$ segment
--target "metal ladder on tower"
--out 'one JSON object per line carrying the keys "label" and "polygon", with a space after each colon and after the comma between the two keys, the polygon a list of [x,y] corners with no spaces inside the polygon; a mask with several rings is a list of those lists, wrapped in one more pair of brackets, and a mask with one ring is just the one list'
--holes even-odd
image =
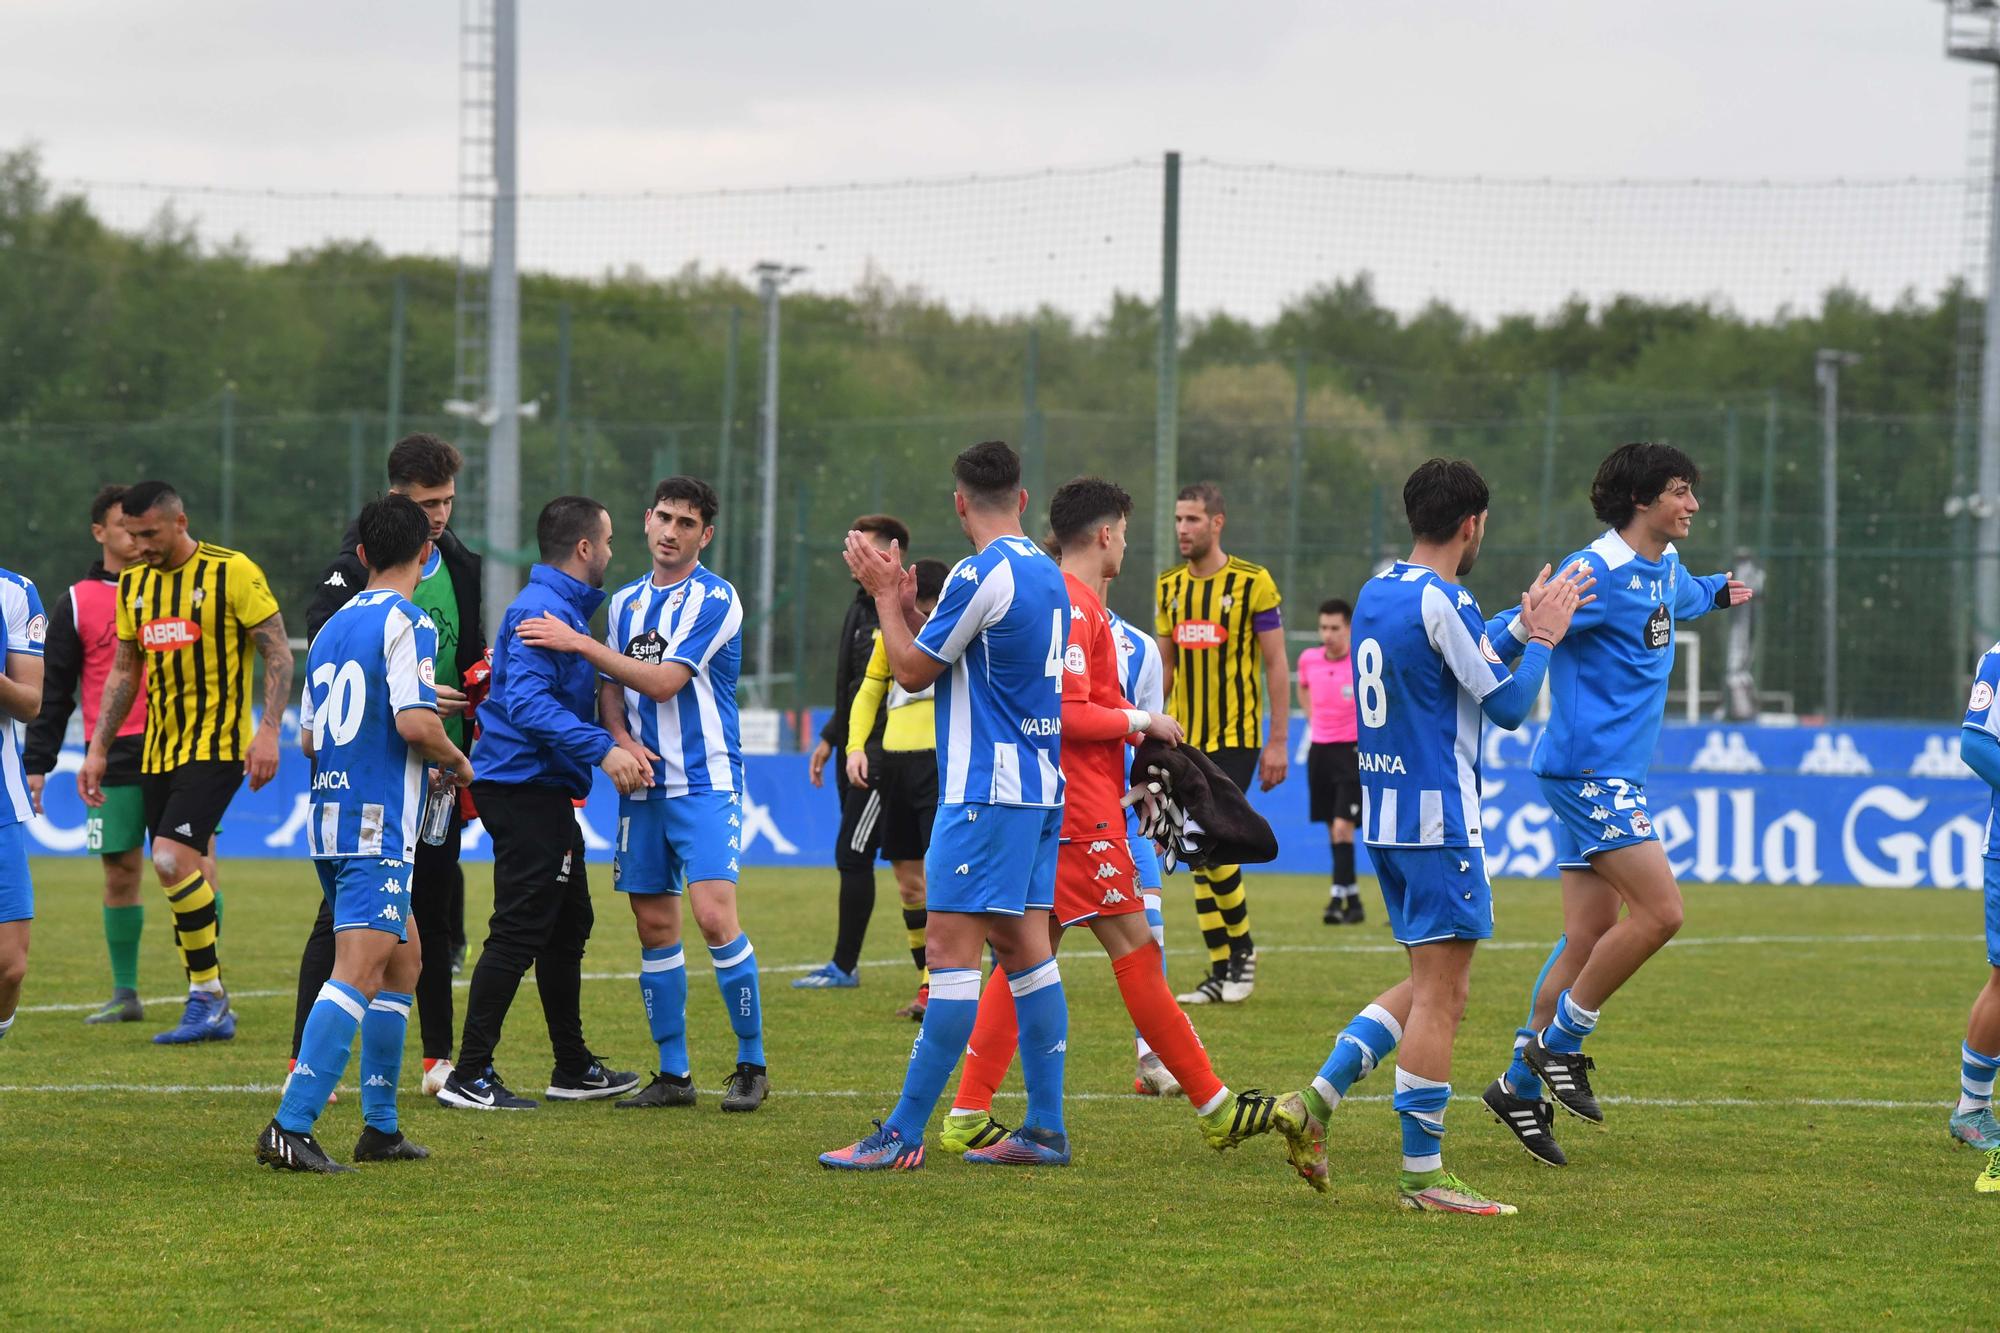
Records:
{"label": "metal ladder on tower", "polygon": [[[495,36],[493,0],[461,0],[459,125],[456,200],[458,254],[455,292],[453,398],[447,410],[478,422],[487,417],[490,296],[489,277],[493,239],[495,76]],[[464,488],[476,495],[476,485]]]}

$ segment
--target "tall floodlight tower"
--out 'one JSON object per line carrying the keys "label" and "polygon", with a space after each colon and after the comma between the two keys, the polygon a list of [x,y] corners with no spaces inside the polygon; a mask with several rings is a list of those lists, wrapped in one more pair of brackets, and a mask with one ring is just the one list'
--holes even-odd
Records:
{"label": "tall floodlight tower", "polygon": [[[1984,166],[1985,296],[1978,379],[1977,463],[1970,480],[1971,494],[1952,497],[1951,509],[1968,513],[1976,522],[1973,615],[1979,641],[1987,643],[2000,636],[2000,353],[2000,292],[1995,289],[2000,275],[2000,174],[2000,127],[1975,126],[1974,135],[1984,135],[1989,146]],[[1951,58],[1991,66],[2000,79],[2000,0],[1946,0],[1946,54]],[[2000,98],[1987,98],[1987,114],[2000,114]],[[1961,370],[1969,369],[1970,358],[1961,346]]]}
{"label": "tall floodlight tower", "polygon": [[457,193],[458,259],[456,292],[453,398],[444,405],[449,412],[487,429],[487,443],[481,471],[484,482],[484,599],[488,621],[493,622],[520,587],[519,548],[519,297],[516,264],[517,163],[516,134],[518,25],[516,0],[461,0],[460,107]]}

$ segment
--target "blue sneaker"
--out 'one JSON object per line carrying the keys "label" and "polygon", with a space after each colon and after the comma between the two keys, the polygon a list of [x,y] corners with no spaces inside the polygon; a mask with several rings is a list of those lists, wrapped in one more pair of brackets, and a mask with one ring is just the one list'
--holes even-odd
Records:
{"label": "blue sneaker", "polygon": [[1949,1133],[1953,1139],[1979,1150],[1989,1152],[2000,1148],[2000,1122],[1989,1107],[1954,1115],[1949,1120]]}
{"label": "blue sneaker", "polygon": [[818,1159],[824,1168],[859,1171],[890,1170],[913,1170],[923,1167],[925,1152],[922,1140],[911,1145],[896,1131],[886,1128],[880,1120],[875,1120],[876,1131],[862,1140],[845,1148],[822,1154]]}
{"label": "blue sneaker", "polygon": [[1065,1166],[1070,1163],[1070,1153],[1066,1135],[1039,1128],[1022,1128],[994,1145],[966,1152],[962,1159],[967,1162],[983,1164]]}
{"label": "blue sneaker", "polygon": [[152,1039],[155,1044],[189,1044],[207,1041],[222,1041],[232,1039],[236,1032],[236,1019],[226,996],[197,990],[191,991],[178,1026],[169,1031],[156,1034]]}
{"label": "blue sneaker", "polygon": [[858,973],[839,969],[836,964],[830,962],[824,966],[792,981],[792,989],[831,989],[858,988],[860,984]]}

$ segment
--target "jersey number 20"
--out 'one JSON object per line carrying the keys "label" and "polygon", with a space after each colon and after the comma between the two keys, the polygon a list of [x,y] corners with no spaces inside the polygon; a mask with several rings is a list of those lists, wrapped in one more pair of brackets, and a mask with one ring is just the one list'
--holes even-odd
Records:
{"label": "jersey number 20", "polygon": [[360,729],[366,694],[366,683],[362,667],[357,661],[349,661],[337,668],[331,663],[324,663],[314,672],[313,681],[316,692],[323,692],[323,697],[316,704],[312,723],[316,745],[323,745],[330,736],[334,745],[344,745],[354,739]]}

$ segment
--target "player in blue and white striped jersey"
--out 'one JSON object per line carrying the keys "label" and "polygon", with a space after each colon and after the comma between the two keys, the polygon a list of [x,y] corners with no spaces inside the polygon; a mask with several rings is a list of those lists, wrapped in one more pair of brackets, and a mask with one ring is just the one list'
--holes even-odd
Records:
{"label": "player in blue and white striped jersey", "polygon": [[27,822],[34,814],[23,762],[26,724],[37,716],[41,704],[47,619],[35,585],[24,576],[0,568],[0,1040],[11,1028],[27,963],[33,895],[27,856]]}
{"label": "player in blue and white striped jersey", "polygon": [[616,742],[650,767],[650,783],[621,798],[613,883],[632,906],[641,949],[640,991],[661,1062],[652,1083],[614,1106],[626,1109],[692,1105],[696,1098],[686,1040],[687,985],[682,940],[682,900],[685,895],[712,959],[719,991],[738,1043],[735,1069],[726,1082],[722,1110],[753,1112],[769,1094],[755,950],[739,924],[737,902],[744,785],[736,694],[742,654],[743,607],[732,585],[699,562],[713,535],[719,497],[705,481],[679,474],[660,481],[644,524],[652,563],[648,572],[612,594],[606,642],[599,643],[550,618],[528,623],[518,632],[534,646],[581,653],[600,673],[599,717]]}
{"label": "player in blue and white striped jersey", "polygon": [[1978,1192],[2000,1192],[2000,1126],[1991,1110],[1996,1071],[2000,1071],[2000,643],[1994,644],[1978,661],[1959,737],[1962,760],[1993,790],[1983,848],[1983,895],[1989,977],[1972,1005],[1961,1053],[1960,1098],[1948,1126],[1953,1138],[1989,1153],[1988,1166],[1976,1182]]}
{"label": "player in blue and white striped jersey", "polygon": [[1515,1208],[1485,1198],[1444,1169],[1441,1156],[1453,1039],[1462,1015],[1476,941],[1492,935],[1491,892],[1483,861],[1480,762],[1483,719],[1510,730],[1521,725],[1539,692],[1552,648],[1561,640],[1590,583],[1569,573],[1550,581],[1547,568],[1523,597],[1521,618],[1531,635],[1518,669],[1510,674],[1490,641],[1502,622],[1484,622],[1474,596],[1457,582],[1472,568],[1483,540],[1489,489],[1471,463],[1433,459],[1420,466],[1405,483],[1404,505],[1415,541],[1411,555],[1369,581],[1356,598],[1353,629],[1359,761],[1363,788],[1362,836],[1371,850],[1395,938],[1409,950],[1410,977],[1366,1006],[1343,1031],[1313,1084],[1281,1100],[1274,1114],[1296,1169],[1317,1189],[1326,1189],[1325,1122],[1348,1089],[1400,1044],[1394,1101],[1401,1122],[1404,1157],[1398,1199],[1413,1209],[1485,1215],[1512,1213]]}
{"label": "player in blue and white striped jersey", "polygon": [[332,915],[335,945],[333,970],[309,1013],[277,1114],[259,1137],[256,1158],[274,1168],[329,1174],[349,1170],[329,1158],[310,1132],[346,1066],[358,1030],[360,1038],[364,1129],[353,1153],[357,1161],[411,1160],[429,1156],[400,1132],[396,1098],[410,1006],[421,965],[420,944],[409,910],[409,883],[427,787],[422,759],[431,759],[460,787],[471,783],[472,766],[442,728],[435,692],[436,629],[411,599],[431,550],[429,518],[415,502],[396,494],[365,505],[358,520],[358,555],[370,571],[368,587],[333,614],[312,639],[300,708],[301,747],[313,764],[307,844]]}
{"label": "player in blue and white striped jersey", "polygon": [[[1126,696],[1136,708],[1151,714],[1165,710],[1162,659],[1157,639],[1137,629],[1107,608],[1114,644],[1120,656],[1121,682]],[[1137,809],[1127,809],[1127,841],[1137,872],[1149,930],[1165,956],[1164,921],[1162,909],[1162,868],[1155,844],[1139,834]],[[1171,1097],[1180,1091],[1179,1083],[1135,1028],[1137,1063],[1133,1089],[1138,1094]],[[1129,779],[1130,757],[1128,753],[1127,774]]]}
{"label": "player in blue and white striped jersey", "polygon": [[876,1132],[851,1146],[821,1155],[822,1165],[851,1171],[921,1167],[927,1123],[971,1033],[978,1004],[981,952],[989,941],[1015,996],[1028,1105],[1021,1130],[966,1160],[1007,1164],[1065,1164],[1070,1160],[1061,1106],[1068,1009],[1048,934],[1062,816],[1061,695],[1072,606],[1058,564],[1024,535],[1020,519],[1027,503],[1017,455],[1001,441],[987,441],[965,449],[953,462],[955,510],[976,552],[953,568],[929,621],[915,626],[915,582],[895,548],[881,552],[861,533],[849,532],[845,557],[858,582],[878,603],[884,649],[898,685],[913,691],[935,684],[940,798],[926,864],[930,998],[898,1104]]}
{"label": "player in blue and white striped jersey", "polygon": [[[1700,473],[1692,459],[1670,444],[1632,443],[1618,447],[1600,465],[1591,489],[1593,510],[1610,529],[1562,563],[1565,569],[1586,571],[1596,579],[1597,599],[1581,610],[1549,669],[1551,717],[1530,762],[1555,821],[1565,926],[1539,975],[1527,1025],[1516,1032],[1513,1063],[1482,1097],[1490,1110],[1541,1162],[1561,1166],[1567,1159],[1553,1137],[1551,1109],[1541,1096],[1543,1080],[1564,1110],[1593,1124],[1604,1120],[1587,1075],[1593,1062],[1580,1052],[1604,1002],[1677,932],[1682,920],[1682,896],[1652,823],[1644,789],[1664,713],[1677,623],[1750,600],[1751,589],[1724,573],[1696,577],[1682,566],[1674,542],[1690,533]],[[1494,633],[1504,656],[1517,652],[1524,635],[1510,622],[1509,633]]]}

